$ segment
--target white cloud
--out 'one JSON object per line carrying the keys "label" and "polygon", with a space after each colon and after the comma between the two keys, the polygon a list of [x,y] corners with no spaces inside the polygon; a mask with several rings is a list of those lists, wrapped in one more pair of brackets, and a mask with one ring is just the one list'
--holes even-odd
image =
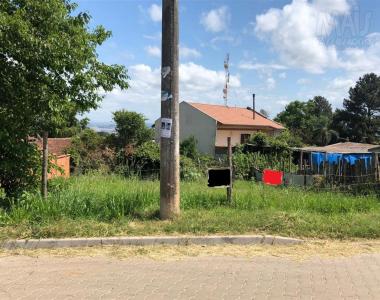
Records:
{"label": "white cloud", "polygon": [[[202,99],[217,99],[222,97],[222,90],[225,80],[225,75],[224,71],[217,71],[209,69],[201,65],[196,64],[192,62],[188,62],[190,63],[181,64],[179,69],[180,85],[180,90],[183,97],[193,99],[198,101],[202,101]],[[230,89],[238,88],[242,86],[238,76],[230,75]]]}
{"label": "white cloud", "polygon": [[157,41],[161,41],[162,37],[162,33],[161,32],[157,32],[157,33],[149,35],[143,35],[144,38],[150,40]]}
{"label": "white cloud", "polygon": [[283,100],[279,100],[277,101],[276,102],[276,103],[282,106],[285,106],[289,104],[290,102],[291,101]]}
{"label": "white cloud", "polygon": [[334,89],[342,89],[342,88],[346,91],[348,91],[349,88],[355,84],[355,81],[349,78],[345,78],[337,77],[330,83],[329,87],[333,88]]}
{"label": "white cloud", "polygon": [[282,79],[285,79],[287,76],[286,72],[282,72],[278,74],[278,77]]}
{"label": "white cloud", "polygon": [[214,9],[206,13],[203,13],[201,17],[201,23],[207,31],[214,32],[220,32],[226,30],[230,21],[231,16],[229,10],[227,6],[221,6],[220,8]]}
{"label": "white cloud", "polygon": [[148,46],[146,47],[145,48],[146,52],[151,56],[156,57],[161,57],[161,49],[159,47],[155,46]]}
{"label": "white cloud", "polygon": [[161,6],[156,4],[153,4],[149,7],[148,12],[150,17],[152,21],[156,22],[160,22],[162,19],[162,8]]}
{"label": "white cloud", "polygon": [[279,64],[265,64],[259,63],[245,62],[241,62],[238,67],[241,69],[250,70],[282,70],[287,69],[287,67]]}
{"label": "white cloud", "polygon": [[310,83],[310,80],[306,78],[302,78],[298,79],[296,83],[299,85],[306,85]]}
{"label": "white cloud", "polygon": [[367,44],[367,48],[348,48],[343,51],[344,63],[342,63],[342,67],[346,70],[358,76],[371,72],[380,73],[380,32],[370,33],[366,38]]}
{"label": "white cloud", "polygon": [[[90,118],[96,121],[110,121],[112,117],[111,112],[124,108],[142,113],[151,121],[155,120],[160,115],[160,93],[161,73],[160,68],[153,68],[145,64],[138,64],[129,67],[130,83],[130,88],[124,91],[115,88],[111,93],[107,93],[100,109],[90,113]],[[179,70],[180,92],[180,101],[193,101],[207,103],[223,103],[222,91],[225,80],[224,70],[213,70],[192,62],[180,64]],[[242,86],[238,75],[231,75],[230,80],[229,99],[244,100],[250,100],[251,93]]]}
{"label": "white cloud", "polygon": [[268,90],[271,90],[275,88],[276,84],[276,82],[274,78],[270,77],[268,78],[267,78],[266,82],[266,86]]}
{"label": "white cloud", "polygon": [[192,58],[197,58],[201,57],[201,53],[197,50],[192,48],[189,48],[185,46],[180,45],[179,50],[180,57],[185,59]]}
{"label": "white cloud", "polygon": [[349,13],[350,9],[350,7],[347,1],[345,0],[332,0],[334,1],[328,0],[314,0],[314,5],[321,11],[323,11],[332,15],[338,15],[345,14]]}
{"label": "white cloud", "polygon": [[347,0],[330,1],[326,0],[316,0],[312,1],[304,0],[293,0],[290,4],[286,5],[281,9],[269,9],[266,13],[256,16],[256,22],[255,31],[258,36],[269,39],[275,51],[279,52],[281,60],[287,65],[303,69],[312,73],[321,73],[327,68],[335,67],[339,66],[338,54],[334,45],[328,46],[322,42],[322,38],[327,37],[336,25],[336,17],[347,14],[350,9]]}

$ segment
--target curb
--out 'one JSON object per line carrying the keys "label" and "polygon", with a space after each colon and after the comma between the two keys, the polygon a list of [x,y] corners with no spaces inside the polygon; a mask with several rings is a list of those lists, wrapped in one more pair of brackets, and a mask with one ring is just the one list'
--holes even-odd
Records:
{"label": "curb", "polygon": [[275,236],[253,235],[237,235],[235,236],[153,236],[131,237],[117,237],[95,238],[77,238],[55,239],[48,239],[12,240],[1,242],[0,240],[0,248],[7,249],[14,249],[19,248],[23,249],[56,248],[81,247],[87,247],[109,245],[136,246],[165,245],[222,245],[226,244],[243,245],[295,245],[303,243],[305,241],[298,239]]}

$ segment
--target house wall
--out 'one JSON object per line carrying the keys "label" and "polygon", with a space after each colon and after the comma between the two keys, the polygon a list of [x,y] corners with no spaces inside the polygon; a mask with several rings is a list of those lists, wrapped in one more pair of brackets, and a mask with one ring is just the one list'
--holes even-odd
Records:
{"label": "house wall", "polygon": [[[192,136],[196,137],[197,143],[197,147],[198,151],[204,154],[208,154],[213,156],[215,153],[215,141],[217,124],[216,121],[200,111],[194,108],[190,105],[185,102],[181,102],[179,106],[180,124],[180,142]],[[155,140],[158,144],[160,140],[160,119],[155,120]]]}
{"label": "house wall", "polygon": [[51,168],[50,172],[48,174],[48,179],[50,179],[56,177],[62,177],[66,178],[70,177],[70,155],[60,155],[62,156],[58,156],[50,161],[53,164],[61,168],[63,171],[62,173],[58,170]]}
{"label": "house wall", "polygon": [[264,132],[270,135],[279,134],[277,133],[281,131],[274,131],[271,129],[234,129],[230,128],[232,129],[217,129],[216,136],[216,144],[215,142],[216,147],[227,147],[227,138],[231,136],[231,142],[232,146],[240,145],[241,139],[241,134],[249,134],[251,135],[259,131]]}
{"label": "house wall", "polygon": [[180,138],[181,142],[193,135],[198,141],[197,147],[199,152],[206,154],[213,155],[215,154],[215,146],[216,136],[217,122],[213,119],[207,115],[200,111],[194,108],[186,102],[180,102]]}

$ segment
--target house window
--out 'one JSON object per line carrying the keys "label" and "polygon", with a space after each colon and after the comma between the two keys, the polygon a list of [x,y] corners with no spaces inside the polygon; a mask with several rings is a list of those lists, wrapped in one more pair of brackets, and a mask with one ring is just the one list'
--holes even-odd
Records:
{"label": "house window", "polygon": [[241,134],[241,139],[240,143],[243,144],[247,143],[249,141],[250,135],[251,134]]}

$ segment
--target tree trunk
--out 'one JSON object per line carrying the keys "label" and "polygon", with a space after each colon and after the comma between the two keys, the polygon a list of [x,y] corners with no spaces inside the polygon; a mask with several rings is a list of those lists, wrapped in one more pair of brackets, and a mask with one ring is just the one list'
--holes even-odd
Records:
{"label": "tree trunk", "polygon": [[49,132],[45,131],[43,133],[43,140],[42,159],[42,170],[41,189],[41,195],[45,200],[47,197],[47,188],[48,168],[48,133]]}

